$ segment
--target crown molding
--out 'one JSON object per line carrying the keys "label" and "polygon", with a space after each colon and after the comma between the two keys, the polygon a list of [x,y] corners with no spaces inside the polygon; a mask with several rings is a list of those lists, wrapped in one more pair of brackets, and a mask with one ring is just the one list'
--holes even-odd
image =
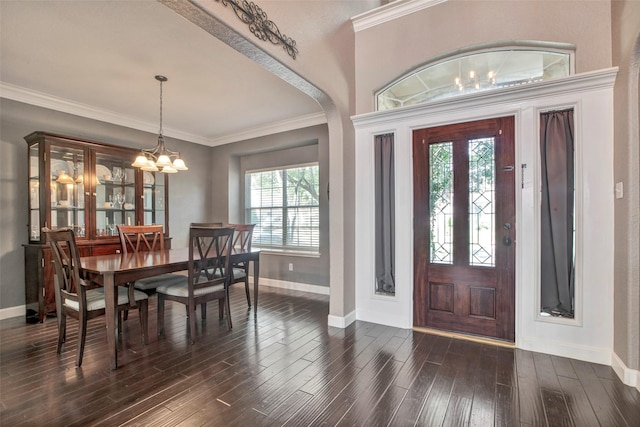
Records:
{"label": "crown molding", "polygon": [[[157,123],[147,122],[111,111],[98,108],[7,83],[0,81],[0,97],[48,109],[126,127],[154,134],[157,133]],[[245,130],[241,132],[217,138],[211,138],[171,128],[163,128],[163,134],[168,137],[212,147],[244,140],[321,124],[328,123],[324,112],[320,112],[274,123]]]}
{"label": "crown molding", "polygon": [[[72,101],[33,90],[17,86],[0,81],[0,97],[65,113],[113,124],[155,134],[157,131],[157,123],[153,123],[137,119],[111,111]],[[209,139],[191,133],[169,128],[164,128],[163,134],[169,137],[204,145],[210,145]]]}
{"label": "crown molding", "polygon": [[327,119],[324,112],[320,112],[272,123],[266,126],[261,126],[244,130],[237,133],[223,136],[223,137],[210,139],[210,146],[217,146],[264,136],[303,128],[327,123]]}
{"label": "crown molding", "polygon": [[351,18],[353,27],[356,33],[362,30],[390,21],[397,19],[401,17],[436,5],[448,1],[446,0],[395,0],[385,5],[370,11],[361,14]]}

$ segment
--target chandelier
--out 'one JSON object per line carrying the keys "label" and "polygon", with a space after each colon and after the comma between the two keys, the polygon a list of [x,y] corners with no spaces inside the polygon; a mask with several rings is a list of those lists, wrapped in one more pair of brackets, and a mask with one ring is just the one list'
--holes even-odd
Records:
{"label": "chandelier", "polygon": [[162,84],[168,80],[166,76],[156,75],[154,78],[160,82],[160,126],[157,145],[152,149],[142,149],[132,166],[137,167],[144,171],[148,171],[166,173],[176,173],[179,171],[188,170],[185,163],[180,157],[179,152],[173,151],[166,148],[163,136],[162,121]]}

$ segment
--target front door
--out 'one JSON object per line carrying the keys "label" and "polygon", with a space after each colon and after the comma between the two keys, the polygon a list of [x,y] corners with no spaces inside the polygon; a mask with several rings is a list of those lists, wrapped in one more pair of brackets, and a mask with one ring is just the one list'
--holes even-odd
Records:
{"label": "front door", "polygon": [[506,117],[418,130],[413,131],[414,198],[414,325],[514,341],[514,333],[515,190],[514,117]]}

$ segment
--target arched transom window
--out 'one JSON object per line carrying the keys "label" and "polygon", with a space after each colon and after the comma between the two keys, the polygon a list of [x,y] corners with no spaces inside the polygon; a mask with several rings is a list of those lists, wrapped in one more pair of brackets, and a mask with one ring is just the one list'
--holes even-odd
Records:
{"label": "arched transom window", "polygon": [[376,109],[379,111],[423,103],[434,100],[463,95],[481,91],[497,89],[547,80],[552,78],[568,76],[573,72],[573,51],[557,49],[546,50],[518,47],[502,47],[497,49],[469,52],[426,65],[398,79],[376,94]]}

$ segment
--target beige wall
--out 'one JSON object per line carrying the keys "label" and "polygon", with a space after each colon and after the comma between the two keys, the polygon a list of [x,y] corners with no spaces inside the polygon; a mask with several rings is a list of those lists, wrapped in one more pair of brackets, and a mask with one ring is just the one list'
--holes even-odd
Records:
{"label": "beige wall", "polygon": [[614,180],[624,184],[624,197],[615,201],[615,247],[614,351],[627,367],[636,370],[640,369],[640,155],[638,128],[639,114],[638,96],[640,60],[640,1],[612,1],[612,27],[613,65],[620,67],[615,87],[614,120],[615,131],[614,170]]}
{"label": "beige wall", "polygon": [[[326,287],[329,286],[329,201],[326,191],[329,180],[329,166],[328,161],[329,141],[327,125],[319,125],[312,127],[261,137],[213,148],[211,152],[211,190],[213,197],[208,220],[227,222],[244,222],[244,172],[248,169],[272,167],[318,160],[320,169],[320,258],[283,255],[276,255],[265,253],[261,255],[260,277],[278,280]],[[288,263],[294,263],[294,272],[289,272]]]}
{"label": "beige wall", "polygon": [[611,8],[608,1],[500,1],[450,0],[411,15],[361,31],[356,36],[356,114],[374,111],[374,93],[398,77],[437,56],[478,44],[516,40],[530,40],[576,44],[576,72],[583,72],[611,67]]}

